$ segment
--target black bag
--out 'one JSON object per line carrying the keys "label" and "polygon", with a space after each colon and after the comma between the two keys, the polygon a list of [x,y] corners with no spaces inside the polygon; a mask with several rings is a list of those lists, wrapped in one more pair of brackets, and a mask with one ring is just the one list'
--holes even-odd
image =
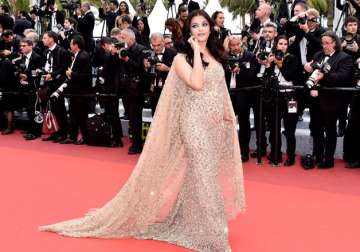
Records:
{"label": "black bag", "polygon": [[112,127],[110,123],[106,121],[104,115],[101,114],[97,114],[92,117],[87,119],[87,128],[88,134],[87,143],[88,145],[99,146],[103,146],[110,147],[115,140],[114,138],[113,131]]}

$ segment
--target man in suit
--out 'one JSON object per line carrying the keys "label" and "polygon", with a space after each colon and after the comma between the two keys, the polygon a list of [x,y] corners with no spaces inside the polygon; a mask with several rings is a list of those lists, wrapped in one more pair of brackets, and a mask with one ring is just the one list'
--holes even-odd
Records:
{"label": "man in suit", "polygon": [[116,17],[121,15],[119,11],[119,3],[115,0],[111,0],[109,6],[106,6],[106,2],[105,0],[101,0],[102,7],[99,8],[99,17],[104,20],[106,21],[107,33],[108,34],[110,34],[111,30],[115,27],[115,23]]}
{"label": "man in suit", "polygon": [[76,18],[78,22],[78,32],[83,36],[85,43],[85,50],[90,54],[93,50],[93,32],[95,24],[95,18],[93,13],[91,12],[90,7],[90,3],[88,2],[82,2],[81,7],[81,8],[76,10],[76,14],[77,14]]}
{"label": "man in suit", "polygon": [[[229,52],[229,61],[225,70],[225,76],[228,87],[230,91],[235,88],[247,87],[258,84],[257,83],[256,75],[258,66],[256,56],[252,53],[244,50],[242,46],[242,40],[238,37],[232,36],[227,39]],[[232,102],[236,116],[237,114],[240,127],[239,134],[239,139],[242,161],[246,163],[249,159],[249,146],[251,134],[250,123],[250,111],[251,107],[255,113],[255,119],[257,122],[258,114],[257,98],[256,91],[242,91],[231,95]]]}
{"label": "man in suit", "polygon": [[142,152],[142,141],[141,137],[142,133],[142,114],[144,99],[144,90],[146,89],[143,74],[143,50],[146,48],[136,42],[134,32],[130,29],[123,29],[120,35],[121,41],[127,45],[127,54],[125,54],[120,52],[120,58],[122,62],[121,66],[119,70],[128,80],[125,88],[123,100],[124,106],[128,112],[129,119],[132,135],[132,144],[127,154],[137,154]]}
{"label": "man in suit", "polygon": [[64,49],[69,50],[70,50],[70,44],[72,37],[76,35],[80,35],[75,29],[75,28],[77,24],[76,20],[73,18],[65,18],[64,25],[64,29],[58,33],[59,37],[59,45],[61,45]]}
{"label": "man in suit", "polygon": [[[44,51],[43,59],[44,69],[46,73],[44,77],[44,85],[40,87],[39,94],[42,102],[46,103],[49,99],[51,94],[55,92],[65,80],[65,73],[71,62],[70,56],[69,52],[68,52],[57,44],[57,34],[52,31],[47,31],[43,36],[42,40],[44,45],[48,49]],[[51,141],[58,142],[62,141],[66,139],[67,131],[67,116],[63,97],[59,97],[58,99],[52,99],[51,105],[52,111],[56,117],[59,125],[60,129],[59,131],[51,135],[47,138],[43,139],[45,141]]]}
{"label": "man in suit", "polygon": [[[17,60],[17,64],[21,64],[23,68],[18,77],[20,81],[21,90],[29,94],[25,94],[27,112],[29,120],[29,124],[28,128],[24,137],[27,140],[32,140],[40,137],[41,133],[41,124],[35,122],[35,109],[37,97],[37,93],[38,85],[36,77],[33,73],[38,69],[42,68],[42,59],[40,55],[33,51],[33,41],[27,38],[23,38],[20,43],[20,49],[22,56],[18,62]],[[39,102],[37,105],[40,106]],[[39,106],[37,109],[39,110]]]}
{"label": "man in suit", "polygon": [[[151,84],[150,89],[154,96],[152,97],[151,102],[152,114],[154,115],[155,110],[164,84],[176,53],[175,49],[165,48],[165,44],[163,35],[159,33],[153,33],[150,38],[151,47],[155,58],[157,62],[153,62],[153,66],[149,60],[144,58],[144,67],[148,77]],[[156,73],[151,73],[152,66]]]}
{"label": "man in suit", "polygon": [[[70,117],[70,121],[69,134],[68,138],[60,143],[65,144],[73,143],[78,144],[82,144],[86,143],[87,137],[86,121],[88,117],[88,101],[87,97],[75,96],[89,93],[91,91],[92,81],[92,75],[91,60],[89,54],[84,49],[84,39],[78,35],[73,37],[70,44],[71,52],[74,54],[71,66],[67,69],[66,74],[68,80],[66,82],[67,86],[66,91],[73,95],[70,99],[69,111]],[[83,139],[77,140],[79,129]]]}
{"label": "man in suit", "polygon": [[[316,144],[315,155],[318,162],[318,168],[325,169],[334,167],[334,155],[336,147],[337,136],[336,125],[338,116],[341,111],[343,102],[343,95],[337,91],[319,90],[313,89],[310,96],[319,97],[319,115],[321,118],[320,127],[312,130],[313,137]],[[353,67],[352,57],[341,51],[341,45],[339,39],[335,33],[329,31],[322,34],[321,41],[323,50],[315,54],[314,61],[320,64],[327,64],[328,66],[326,71],[322,70],[315,70],[310,63],[305,64],[304,68],[306,72],[313,73],[312,75],[316,84],[321,87],[339,87],[348,85],[352,83]],[[326,133],[326,137],[324,137],[324,133]]]}

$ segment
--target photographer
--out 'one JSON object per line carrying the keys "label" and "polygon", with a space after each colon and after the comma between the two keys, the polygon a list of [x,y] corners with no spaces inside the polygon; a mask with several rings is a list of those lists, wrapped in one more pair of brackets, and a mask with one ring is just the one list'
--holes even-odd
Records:
{"label": "photographer", "polygon": [[[56,92],[61,85],[64,81],[66,77],[65,73],[71,62],[70,56],[68,52],[57,44],[57,35],[54,31],[49,31],[44,34],[42,39],[44,46],[48,48],[45,51],[43,56],[45,61],[44,65],[44,72],[41,77],[44,83],[40,83],[40,88],[38,92],[42,102],[43,102],[44,106],[48,101],[53,93]],[[59,142],[65,140],[67,135],[67,117],[63,95],[57,98],[51,101],[51,105],[52,111],[56,117],[58,123],[60,128],[59,131],[53,134],[48,137],[43,139],[45,141],[50,141]]]}
{"label": "photographer", "polygon": [[[349,94],[347,101],[351,101],[350,105],[350,109],[348,125],[344,133],[344,143],[343,147],[344,155],[344,159],[347,163],[346,168],[360,168],[360,162],[358,150],[359,148],[359,135],[358,131],[359,121],[359,96],[356,92],[351,99]],[[354,81],[359,87],[360,73],[359,63],[360,53],[359,47],[360,45],[360,37],[357,33],[358,29],[358,19],[354,17],[348,17],[345,21],[344,26],[345,32],[342,38],[342,45],[343,51],[351,56],[353,60],[354,68]],[[340,116],[339,123],[339,131],[342,120],[346,120],[347,110],[347,106],[344,106],[344,110],[342,113],[342,119]]]}
{"label": "photographer", "polygon": [[[60,142],[62,144],[74,143],[79,145],[87,142],[87,130],[86,121],[88,117],[88,104],[89,98],[80,96],[82,95],[90,93],[92,84],[92,72],[90,56],[84,49],[84,39],[79,35],[72,37],[70,45],[71,51],[74,55],[71,65],[66,71],[67,80],[62,85],[65,91],[75,96],[70,97],[69,102],[70,125],[68,138]],[[57,99],[61,95],[58,91],[51,95]],[[82,136],[80,140],[77,139],[79,131],[79,129]]]}
{"label": "photographer", "polygon": [[1,33],[6,30],[12,30],[14,25],[14,20],[10,15],[10,11],[8,6],[4,4],[0,5],[0,33]]}
{"label": "photographer", "polygon": [[70,43],[72,38],[76,35],[81,35],[76,31],[75,27],[77,26],[77,23],[75,19],[73,18],[65,18],[64,24],[63,28],[61,25],[60,28],[61,28],[58,34],[59,36],[59,45],[63,47],[64,49],[69,50],[70,50]]}
{"label": "photographer", "polygon": [[0,57],[5,58],[7,58],[11,60],[16,58],[19,56],[20,46],[19,47],[20,42],[20,38],[16,35],[10,30],[6,30],[1,34],[0,47]]}
{"label": "photographer", "polygon": [[94,15],[90,9],[90,7],[91,7],[89,2],[82,2],[81,4],[81,8],[76,10],[76,14],[75,19],[76,19],[78,23],[78,27],[77,28],[79,33],[83,36],[85,43],[85,50],[90,54],[93,50],[94,45],[93,40],[93,32],[95,24],[95,19]]}
{"label": "photographer", "polygon": [[[271,150],[269,158],[270,163],[277,164],[282,162],[281,145],[281,120],[283,120],[287,145],[287,158],[283,166],[292,166],[295,162],[295,155],[296,143],[295,132],[298,119],[298,99],[294,89],[285,89],[284,87],[296,85],[299,79],[300,71],[296,57],[288,52],[288,40],[286,36],[280,34],[275,41],[275,51],[270,55],[269,60],[272,62],[270,67],[267,70],[269,74],[273,74],[276,79],[274,85],[279,85],[279,107],[271,106],[270,113],[270,136]],[[276,109],[279,109],[279,114],[278,120],[276,123]],[[278,137],[277,141],[279,144],[275,147],[276,136]],[[278,155],[274,156],[276,152]]]}
{"label": "photographer", "polygon": [[130,29],[123,29],[120,34],[121,42],[125,43],[125,48],[120,48],[120,58],[123,63],[121,68],[119,69],[122,75],[126,76],[128,80],[125,87],[123,101],[125,109],[128,113],[129,119],[129,123],[133,137],[132,138],[132,144],[127,154],[137,154],[142,152],[142,141],[141,137],[142,133],[142,113],[144,101],[144,92],[146,88],[143,79],[143,53],[144,47],[136,42],[134,32]]}
{"label": "photographer", "polygon": [[42,59],[40,55],[33,51],[33,43],[31,39],[23,38],[20,43],[20,48],[22,56],[16,63],[18,70],[18,78],[20,83],[21,91],[25,93],[23,98],[26,102],[27,113],[29,121],[29,125],[24,136],[25,140],[32,140],[40,137],[41,133],[41,124],[35,122],[35,109],[37,97],[36,93],[38,89],[38,80],[36,76],[36,70],[41,69],[42,65]]}
{"label": "photographer", "polygon": [[[341,11],[345,11],[345,7],[347,4],[347,8],[351,9],[351,6],[355,11],[355,13],[350,13],[349,17],[350,16],[356,17],[359,21],[360,19],[360,2],[357,0],[346,0],[344,4],[341,3],[341,0],[336,0],[336,8],[340,10]],[[345,15],[349,14],[349,9],[347,13]],[[359,25],[358,28],[360,28]]]}
{"label": "photographer", "polygon": [[111,30],[115,27],[115,23],[116,17],[121,15],[119,9],[119,5],[118,1],[114,0],[112,0],[109,2],[108,2],[105,0],[101,0],[101,6],[99,9],[99,18],[105,20],[107,28],[107,34],[110,34]]}
{"label": "photographer", "polygon": [[[260,147],[261,152],[260,155],[262,156],[266,156],[266,150],[267,142],[265,134],[265,127],[266,123],[269,125],[271,119],[270,117],[268,104],[271,100],[271,96],[268,97],[269,92],[269,88],[267,84],[267,80],[268,76],[265,75],[266,69],[269,68],[272,62],[269,57],[271,53],[274,46],[274,42],[277,35],[277,27],[275,23],[270,22],[265,24],[262,35],[259,40],[255,49],[256,57],[259,64],[257,76],[260,80],[260,82],[264,87],[266,91],[264,94],[263,116],[264,118],[262,128],[263,129],[257,139],[261,138],[262,145]],[[255,127],[259,130],[259,120],[255,120]],[[258,153],[256,152],[251,154],[251,157],[257,157]]]}
{"label": "photographer", "polygon": [[121,30],[128,29],[132,30],[135,35],[136,41],[136,43],[141,44],[142,43],[142,39],[140,34],[138,30],[133,26],[132,27],[132,22],[130,16],[128,15],[123,15],[118,17],[118,22],[120,25],[120,27],[119,27]]}
{"label": "photographer", "polygon": [[[336,124],[339,114],[342,110],[343,99],[344,97],[341,93],[329,90],[317,90],[317,87],[339,87],[351,84],[353,71],[353,65],[351,57],[345,53],[341,51],[341,46],[340,41],[336,34],[332,32],[325,32],[321,37],[322,47],[322,51],[315,54],[313,62],[305,64],[304,68],[307,73],[312,73],[306,84],[311,90],[311,96],[315,97],[319,96],[319,107],[318,114],[311,116],[311,124],[313,124],[313,118],[317,120],[318,127],[313,127],[312,132],[314,144],[314,154],[318,163],[318,167],[324,169],[334,167],[334,155],[336,147],[337,136],[336,129]],[[326,132],[326,137],[323,136]]]}
{"label": "photographer", "polygon": [[169,71],[174,58],[176,55],[176,51],[172,49],[165,48],[164,39],[162,34],[158,33],[153,33],[150,38],[152,51],[151,54],[147,56],[144,60],[144,68],[151,83],[150,90],[153,94],[151,101],[152,114],[154,115],[155,111],[161,92]]}
{"label": "photographer", "polygon": [[121,46],[118,46],[119,42],[116,38],[111,38],[109,43],[108,38],[103,38],[104,48],[103,48],[106,53],[102,73],[102,77],[104,80],[104,88],[103,92],[107,94],[114,94],[119,95],[116,97],[107,97],[103,102],[105,110],[105,117],[109,122],[112,128],[114,137],[114,141],[109,145],[112,147],[116,147],[118,146],[123,147],[123,143],[121,139],[123,135],[122,127],[119,115],[119,97],[124,95],[124,88],[125,88],[122,84],[123,80],[125,83],[123,72],[118,70],[124,68],[124,62],[120,59],[119,54],[120,49],[121,51]]}
{"label": "photographer", "polygon": [[[229,53],[229,57],[225,72],[225,78],[230,92],[235,88],[239,88],[252,86],[257,83],[256,75],[257,71],[257,61],[255,55],[252,53],[244,50],[241,39],[239,37],[231,36],[227,39]],[[250,111],[251,107],[255,113],[255,120],[258,120],[257,90],[253,91],[242,91],[230,94],[234,110],[238,118],[240,128],[239,133],[239,139],[242,161],[245,162],[249,160],[249,146],[251,134],[250,123]]]}

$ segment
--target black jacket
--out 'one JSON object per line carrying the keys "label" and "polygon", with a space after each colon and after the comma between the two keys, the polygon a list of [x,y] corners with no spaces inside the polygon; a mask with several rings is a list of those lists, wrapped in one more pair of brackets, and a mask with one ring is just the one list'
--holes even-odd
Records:
{"label": "black jacket", "polygon": [[77,21],[78,21],[78,25],[77,29],[79,33],[83,36],[85,43],[85,50],[89,52],[92,51],[93,45],[93,32],[95,24],[95,19],[94,14],[90,11],[87,13],[82,17],[76,17]]}
{"label": "black jacket", "polygon": [[[251,86],[256,85],[257,81],[257,76],[256,78],[258,65],[257,60],[255,54],[252,53],[245,50],[242,56],[239,60],[239,64],[246,64],[247,62],[250,64],[250,68],[245,69],[241,67],[240,73],[236,75],[236,88]],[[228,88],[230,88],[231,77],[232,75],[231,71],[227,68],[225,72],[225,77]]]}
{"label": "black jacket", "polygon": [[[27,79],[29,83],[29,86],[25,88],[30,91],[35,91],[37,88],[37,84],[35,79],[33,78],[32,71],[33,70],[41,69],[42,65],[42,57],[34,51],[32,51],[28,66],[26,69],[25,74],[27,75]],[[22,58],[21,61],[22,64],[25,64],[25,58]]]}
{"label": "black jacket", "polygon": [[89,93],[91,89],[92,83],[92,75],[91,60],[89,55],[86,51],[82,50],[77,54],[77,55],[73,64],[72,70],[71,77],[68,82],[68,85],[67,92],[74,94],[82,94]]}
{"label": "black jacket", "polygon": [[[343,52],[339,51],[334,53],[327,62],[331,67],[329,73],[325,74],[323,79],[317,83],[322,87],[345,87],[353,85],[352,81],[353,71],[353,64],[351,56],[350,56]],[[325,110],[331,112],[336,112],[341,106],[347,98],[346,94],[340,91],[319,90],[319,94],[320,106]],[[324,52],[318,52],[314,57],[314,62],[322,62],[325,57]]]}
{"label": "black jacket", "polygon": [[[174,49],[169,48],[165,48],[164,53],[163,53],[161,62],[166,65],[166,66],[171,67],[173,60],[177,53]],[[157,75],[157,83],[161,78],[162,83],[165,84],[165,81],[168,75],[168,72],[157,71],[156,69]],[[148,76],[150,80],[151,82],[155,79],[154,78],[153,76]],[[148,75],[148,73],[146,74]]]}
{"label": "black jacket", "polygon": [[[65,79],[65,73],[71,63],[71,60],[69,52],[65,50],[65,49],[58,45],[57,44],[55,48],[54,49],[50,54],[53,59],[52,71],[51,75],[53,80],[50,85],[54,91],[58,88],[58,87]],[[44,51],[43,58],[43,66],[45,66],[49,49],[48,49]]]}

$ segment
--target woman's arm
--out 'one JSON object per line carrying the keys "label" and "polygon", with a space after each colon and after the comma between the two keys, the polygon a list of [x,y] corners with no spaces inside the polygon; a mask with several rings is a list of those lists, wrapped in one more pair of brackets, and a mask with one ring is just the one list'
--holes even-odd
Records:
{"label": "woman's arm", "polygon": [[193,49],[194,50],[193,67],[190,66],[186,60],[186,58],[181,55],[176,56],[175,61],[174,59],[175,65],[175,71],[179,78],[185,82],[188,86],[194,90],[201,90],[203,87],[204,73],[204,69],[201,57],[200,51],[200,47],[198,43],[195,39],[191,37],[188,41]]}

